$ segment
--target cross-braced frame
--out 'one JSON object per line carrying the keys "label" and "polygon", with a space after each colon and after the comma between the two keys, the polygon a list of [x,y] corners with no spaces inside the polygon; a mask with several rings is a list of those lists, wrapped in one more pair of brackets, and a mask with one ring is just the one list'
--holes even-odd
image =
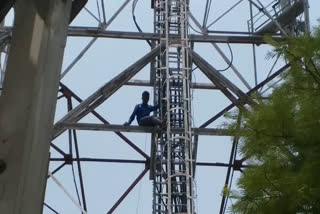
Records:
{"label": "cross-braced frame", "polygon": [[[254,93],[262,94],[279,80],[279,75],[288,69],[289,65],[277,58],[271,62],[268,68],[263,64],[265,54],[269,49],[263,37],[267,32],[275,39],[308,31],[308,1],[304,0],[272,1],[242,0],[225,3],[214,3],[209,0],[202,2],[203,10],[199,10],[195,1],[173,0],[161,0],[151,1],[152,9],[149,4],[136,9],[138,1],[125,0],[117,3],[101,0],[94,1],[76,0],[73,3],[68,35],[70,44],[79,40],[87,42],[83,49],[78,48],[74,53],[68,44],[59,90],[57,115],[51,147],[50,170],[52,177],[48,176],[47,198],[44,204],[46,212],[64,213],[66,202],[55,203],[52,199],[58,186],[52,182],[52,178],[60,179],[66,190],[76,202],[70,210],[93,213],[95,201],[108,201],[107,206],[100,206],[99,210],[106,207],[105,213],[115,213],[122,203],[122,213],[126,208],[126,199],[148,172],[150,171],[149,196],[153,185],[153,213],[199,213],[206,212],[196,206],[202,202],[219,204],[216,213],[224,213],[229,203],[227,196],[220,196],[223,187],[232,187],[234,171],[238,175],[243,168],[248,167],[248,163],[237,153],[238,139],[232,139],[224,129],[217,125],[224,123],[223,115],[241,106],[248,107],[258,105],[250,95]],[[155,103],[160,102],[160,111],[155,114],[166,121],[166,129],[134,126],[126,127],[122,125],[128,115],[133,103],[127,103],[122,99],[112,99],[119,94],[141,93],[136,87],[147,87],[153,90]],[[113,39],[135,42],[134,48],[141,46],[143,51],[130,50],[122,45],[123,53],[115,53],[115,57],[121,58],[125,63],[115,63],[112,67],[112,54],[107,54],[110,66],[105,67],[100,57],[89,66],[95,69],[118,70],[93,85],[81,78],[82,70],[89,67],[82,63],[90,53],[104,54],[95,44]],[[130,166],[136,165],[136,175],[125,177],[125,173],[121,173],[121,187],[119,191],[108,184],[108,179],[103,183],[95,183],[96,186],[106,186],[118,194],[109,198],[107,193],[104,198],[96,198],[92,192],[93,178],[85,175],[90,172],[89,165],[94,163],[107,164],[119,164],[119,171],[129,171]],[[123,153],[124,158],[102,157],[97,144],[89,146],[79,141],[88,141],[94,133],[103,133],[112,132],[132,150]],[[204,181],[203,185],[215,191],[217,196],[211,199],[209,192],[203,199],[197,190],[206,174],[203,170],[208,166],[224,168],[216,176],[222,177],[219,184],[214,184],[215,176],[210,182]],[[1,84],[4,78],[7,53],[10,49],[11,26],[3,26],[0,31],[1,67]],[[206,161],[202,156],[208,157],[207,153],[214,154],[208,141],[209,136],[212,141],[227,141],[223,162],[215,161]],[[7,1],[0,13],[0,22],[13,5],[15,1]],[[109,169],[104,173],[101,168],[94,173],[111,179],[117,172]],[[119,23],[128,23],[121,15],[129,17],[132,15],[138,30],[133,29],[131,24],[119,26]],[[142,14],[134,11],[148,10],[148,16],[155,20],[140,21]],[[146,149],[142,149],[143,133],[148,133],[147,140],[150,153]],[[112,123],[106,120],[108,111],[123,116],[111,117]],[[230,20],[237,20],[237,10],[241,15],[238,28]],[[151,212],[152,199],[148,207],[139,213]],[[106,107],[116,101],[120,109]],[[108,7],[114,8],[108,20]],[[239,59],[248,61],[249,66],[243,65]],[[82,85],[87,85],[89,92],[85,92]],[[121,57],[130,51],[138,52]],[[228,64],[224,70],[216,68]],[[211,5],[221,8],[216,12]],[[120,148],[112,150],[122,154]],[[212,108],[204,108],[203,105],[212,105]],[[83,150],[91,150],[90,156]],[[123,132],[129,132],[130,137],[126,136]],[[129,179],[132,183],[122,184]],[[132,57],[136,60],[123,60]],[[207,53],[214,50],[214,55]],[[128,97],[129,102],[136,102]],[[75,188],[71,187],[70,183],[75,184]],[[202,101],[200,95],[206,96]],[[132,10],[128,9],[132,2]],[[229,50],[233,56],[229,58]],[[106,141],[110,138],[100,139]]]}

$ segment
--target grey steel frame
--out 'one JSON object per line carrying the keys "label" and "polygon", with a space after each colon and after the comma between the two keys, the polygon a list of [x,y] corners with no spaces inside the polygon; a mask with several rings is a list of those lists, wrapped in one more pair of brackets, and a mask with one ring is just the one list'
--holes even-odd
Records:
{"label": "grey steel frame", "polygon": [[[157,57],[163,47],[157,46],[153,50],[101,88],[95,93],[84,101],[73,92],[66,86],[60,83],[60,92],[63,94],[58,98],[66,98],[67,100],[69,113],[59,122],[55,126],[54,138],[68,129],[69,141],[69,152],[65,153],[52,142],[52,148],[62,155],[64,158],[51,158],[51,161],[60,161],[63,163],[51,173],[54,174],[67,165],[71,165],[76,161],[78,169],[81,192],[81,200],[85,210],[87,210],[85,190],[82,174],[81,162],[89,161],[92,162],[103,162],[145,164],[145,168],[142,172],[128,189],[107,213],[112,213],[134,187],[150,169],[150,157],[140,149],[119,131],[158,132],[153,129],[142,129],[133,127],[129,129],[122,126],[113,126],[93,109],[103,102],[124,84],[131,85],[152,86],[152,82],[139,83],[130,82],[131,77],[138,72],[147,64]],[[209,27],[214,24],[217,20],[206,26],[201,26],[190,11],[189,16],[203,34],[204,35],[189,35],[188,40],[193,43],[198,42],[212,43],[223,59],[229,64],[230,62],[223,52],[215,43],[221,43],[252,44],[253,50],[255,85],[252,89],[237,69],[232,64],[231,68],[249,90],[246,94],[219,73],[199,55],[188,47],[189,52],[194,64],[198,66],[204,73],[214,84],[209,86],[202,86],[208,89],[220,89],[233,103],[214,116],[197,129],[193,129],[193,133],[195,137],[191,160],[196,164],[189,170],[195,171],[195,165],[200,166],[217,166],[228,167],[225,185],[230,185],[230,173],[234,170],[240,170],[247,165],[243,165],[243,160],[236,160],[236,149],[237,141],[234,140],[229,163],[206,163],[196,162],[197,154],[198,136],[202,134],[225,134],[224,130],[204,129],[209,125],[235,106],[241,106],[245,104],[257,105],[248,95],[260,89],[280,74],[288,69],[290,65],[286,65],[276,72],[269,76],[263,81],[258,84],[257,75],[257,65],[255,49],[257,44],[265,44],[262,35],[255,35],[243,36],[228,34],[230,35],[210,35]],[[77,129],[95,129],[113,131],[146,159],[142,161],[138,160],[103,159],[87,158],[81,158],[80,155],[77,140]],[[105,30],[109,25],[123,10],[130,0],[126,0],[108,22],[106,22],[105,15],[105,9],[102,1],[104,21],[99,21],[99,28],[77,27],[70,27],[68,36],[93,37],[92,41],[88,45],[75,59],[62,74],[61,78],[63,78],[90,48],[93,43],[99,38],[112,38],[146,40],[151,40],[160,43],[159,36],[157,33],[142,33],[110,31]],[[251,23],[249,27],[249,31],[254,31],[253,20],[254,16],[253,12],[253,7],[259,8],[279,29],[282,34],[287,35],[286,31],[282,27],[269,13],[264,5],[258,0],[249,0]],[[1,36],[0,43],[1,51],[4,51],[3,47],[9,48],[11,28],[5,27],[0,30]],[[91,113],[106,125],[74,124],[86,115]],[[309,30],[309,24],[308,1],[304,0],[304,16],[306,24],[306,30]],[[227,202],[226,196],[223,196],[221,204],[220,213],[224,213]],[[236,7],[241,0],[221,15],[221,18]],[[184,35],[178,34],[176,35],[167,35],[167,38],[176,39]],[[73,109],[72,99],[82,103]],[[72,144],[76,147],[75,158],[73,157]],[[78,1],[80,6],[80,10],[87,3]],[[189,213],[193,213],[192,208],[193,205],[188,205]],[[274,39],[281,39],[281,36],[275,34]],[[50,205],[44,204],[51,209],[54,210]],[[185,108],[191,108],[187,103]],[[185,88],[184,94],[189,89]],[[170,116],[167,115],[170,121]]]}

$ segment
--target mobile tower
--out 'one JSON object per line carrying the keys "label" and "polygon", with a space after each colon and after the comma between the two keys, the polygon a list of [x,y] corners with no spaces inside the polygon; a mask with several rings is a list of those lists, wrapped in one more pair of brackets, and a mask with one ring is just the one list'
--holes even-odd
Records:
{"label": "mobile tower", "polygon": [[[155,33],[159,35],[159,40],[157,44],[160,48],[160,53],[155,64],[155,79],[154,83],[155,99],[160,101],[160,111],[159,116],[166,123],[165,130],[161,131],[152,144],[154,148],[154,152],[151,156],[151,176],[154,181],[154,186],[153,213],[183,213],[194,214],[193,179],[192,141],[191,120],[191,96],[190,92],[191,82],[191,64],[189,56],[190,43],[188,37],[188,10],[189,6],[187,0],[173,0],[171,1],[161,0],[155,2],[154,8],[155,12]],[[174,131],[174,129],[179,129],[179,131]]]}
{"label": "mobile tower", "polygon": [[[78,207],[81,213],[92,212],[88,202],[99,198],[89,197],[85,190],[90,187],[83,177],[86,172],[84,166],[86,162],[110,162],[145,165],[144,169],[114,205],[107,211],[112,214],[134,187],[150,169],[150,177],[153,182],[153,213],[195,213],[195,166],[205,166],[226,167],[225,186],[231,186],[233,172],[245,167],[244,160],[237,156],[237,139],[233,139],[228,163],[199,162],[198,145],[200,135],[226,135],[223,129],[205,128],[236,106],[257,105],[248,95],[261,89],[290,66],[276,60],[270,69],[270,73],[259,82],[260,72],[259,50],[264,43],[263,35],[270,34],[276,39],[289,34],[294,35],[309,30],[308,0],[239,1],[232,3],[224,10],[216,11],[217,17],[211,24],[207,23],[210,10],[211,0],[205,1],[205,9],[203,23],[198,22],[199,16],[194,10],[199,2],[172,0],[162,0],[152,1],[154,9],[154,33],[119,31],[111,31],[108,27],[131,1],[125,0],[107,22],[106,22],[104,1],[99,2],[100,18],[84,6],[92,3],[85,0],[64,1],[43,5],[35,1],[29,1],[33,6],[26,6],[24,1],[7,0],[0,3],[0,20],[2,21],[12,6],[16,6],[16,25],[14,30],[9,26],[1,26],[0,37],[1,59],[1,94],[0,113],[1,125],[0,142],[6,142],[0,145],[0,191],[5,183],[9,191],[1,195],[2,206],[12,200],[13,195],[7,193],[17,191],[20,197],[15,197],[19,208],[32,213],[36,212],[33,208],[41,202],[44,187],[48,156],[44,155],[50,144],[43,144],[50,136],[50,117],[46,117],[55,105],[55,86],[60,80],[48,81],[42,76],[60,70],[62,52],[60,48],[66,35],[70,37],[92,37],[91,41],[60,75],[64,77],[89,49],[98,38],[115,38],[150,41],[152,50],[147,54],[89,96],[83,100],[66,85],[61,82],[59,88],[59,100],[66,99],[69,112],[56,123],[53,134],[54,139],[67,132],[67,151],[54,141],[51,145],[52,151],[51,164],[60,163],[51,173],[49,179],[61,179],[67,177],[58,173],[67,166],[77,165],[79,189]],[[166,129],[143,128],[134,126],[128,128],[120,125],[111,125],[95,110],[123,85],[154,87],[155,100],[161,107],[157,115],[166,122]],[[85,158],[80,154],[78,141],[78,130],[96,130],[113,131],[146,159],[143,160],[95,158]],[[192,95],[191,90],[200,88],[219,91],[226,97],[229,105],[197,128],[192,123]],[[252,51],[253,84],[249,84],[245,72],[239,72],[236,62],[232,62],[218,45],[219,43],[238,44],[246,44]],[[220,21],[230,13],[246,3],[249,13],[245,30],[232,30],[222,25],[211,30]],[[152,146],[150,156],[120,132],[152,133]],[[193,47],[199,43],[211,43],[221,60],[210,63],[198,54],[199,50]],[[93,27],[87,25],[65,28],[74,18],[86,12],[99,21],[99,27]],[[151,81],[138,81],[131,78],[150,62],[151,64]],[[195,83],[191,73],[196,67],[212,82],[208,83]],[[220,61],[224,61],[228,64],[227,71],[234,72],[235,78],[214,68]],[[78,123],[89,113],[100,120],[103,124]],[[45,211],[66,209],[55,203],[44,203]],[[228,200],[223,195],[219,211],[224,214]],[[38,197],[29,197],[38,187],[40,191]],[[72,99],[81,103],[74,108],[72,104]],[[31,71],[22,76],[20,70]],[[28,116],[32,118],[44,118],[40,120],[29,120]],[[19,117],[19,123],[14,121],[15,115]],[[39,180],[34,179],[34,173],[38,174]],[[48,188],[47,196],[53,189]],[[54,36],[50,37],[50,32],[55,32]],[[35,73],[44,68],[44,72]],[[238,57],[243,53],[237,51]],[[17,177],[25,178],[18,181]],[[63,188],[68,192],[68,186]],[[215,192],[221,192],[222,187]],[[30,51],[24,47],[31,47]],[[56,158],[57,153],[62,156]],[[22,58],[18,53],[24,54]]]}

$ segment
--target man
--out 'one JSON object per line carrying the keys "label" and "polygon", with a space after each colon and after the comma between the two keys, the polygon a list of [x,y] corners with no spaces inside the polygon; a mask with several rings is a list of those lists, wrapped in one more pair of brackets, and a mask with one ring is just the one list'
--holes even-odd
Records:
{"label": "man", "polygon": [[123,125],[130,125],[134,119],[136,117],[137,117],[137,121],[140,127],[141,126],[160,126],[161,124],[161,120],[153,116],[149,116],[151,112],[157,110],[159,107],[159,105],[154,106],[148,105],[149,97],[149,92],[145,91],[142,94],[142,104],[137,104],[134,109],[134,110],[129,119],[130,120]]}

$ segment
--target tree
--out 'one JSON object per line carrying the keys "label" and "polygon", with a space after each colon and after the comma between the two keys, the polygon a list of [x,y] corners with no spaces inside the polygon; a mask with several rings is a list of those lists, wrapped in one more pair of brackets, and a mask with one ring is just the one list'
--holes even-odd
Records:
{"label": "tree", "polygon": [[269,214],[320,213],[320,29],[315,29],[313,34],[307,34],[293,38],[288,38],[280,42],[268,40],[274,47],[274,55],[280,54],[290,65],[289,71],[282,75],[283,83],[274,89],[268,99],[262,99],[256,94],[259,105],[253,109],[241,111],[241,118],[240,127],[234,122],[230,127],[232,134],[239,139],[240,151],[244,158],[257,160],[257,165],[244,170],[238,182],[239,191],[230,191],[229,197],[235,198],[236,202],[232,207],[232,213],[255,214],[264,213]]}

